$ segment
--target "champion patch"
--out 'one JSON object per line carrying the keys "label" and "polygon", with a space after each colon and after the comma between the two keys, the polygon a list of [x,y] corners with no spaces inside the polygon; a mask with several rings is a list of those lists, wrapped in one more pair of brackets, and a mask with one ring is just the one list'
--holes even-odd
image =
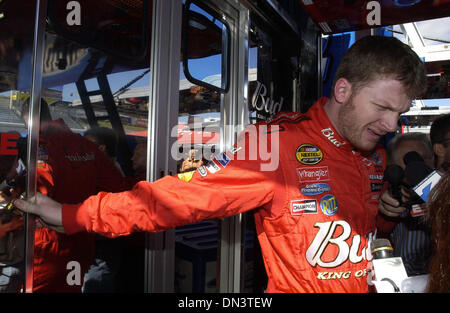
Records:
{"label": "champion patch", "polygon": [[304,199],[302,200],[292,200],[290,204],[291,204],[291,213],[294,217],[295,216],[306,214],[314,214],[318,212],[317,207],[317,200],[313,199]]}
{"label": "champion patch", "polygon": [[332,215],[336,214],[336,213],[338,209],[338,202],[334,195],[330,194],[326,194],[328,195],[323,196],[320,202],[320,206],[323,213],[328,216],[332,216]]}
{"label": "champion patch", "polygon": [[314,165],[322,161],[323,157],[323,154],[321,150],[316,146],[309,144],[301,144],[296,150],[296,157],[297,161],[305,165]]}

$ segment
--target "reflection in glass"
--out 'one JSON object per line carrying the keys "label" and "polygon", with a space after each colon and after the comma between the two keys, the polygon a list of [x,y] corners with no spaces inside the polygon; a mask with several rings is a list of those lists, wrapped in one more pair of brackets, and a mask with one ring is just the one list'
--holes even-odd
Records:
{"label": "reflection in glass", "polygon": [[184,73],[190,82],[221,92],[228,90],[229,80],[228,68],[230,33],[229,29],[226,24],[214,15],[209,13],[198,6],[188,1],[185,10],[185,20],[183,35],[184,37],[182,55],[183,55],[183,67]]}
{"label": "reflection in glass", "polygon": [[20,2],[14,1],[4,1],[0,8],[0,29],[0,164],[0,293],[6,292],[13,293],[21,292],[21,288],[24,277],[24,263],[25,231],[23,225],[23,217],[11,204],[11,199],[23,196],[25,189],[26,173],[26,154],[27,148],[26,144],[27,128],[21,116],[21,105],[29,98],[31,82],[31,55],[33,40],[35,1]]}

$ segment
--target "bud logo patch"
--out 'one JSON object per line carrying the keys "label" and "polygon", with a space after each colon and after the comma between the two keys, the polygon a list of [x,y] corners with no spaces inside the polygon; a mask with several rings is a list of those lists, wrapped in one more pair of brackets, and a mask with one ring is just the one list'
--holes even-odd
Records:
{"label": "bud logo patch", "polygon": [[335,135],[334,131],[330,128],[325,128],[327,129],[322,129],[321,131],[324,136],[337,147],[339,147],[346,144],[344,143],[346,142],[341,142],[337,140],[334,136]]}
{"label": "bud logo patch", "polygon": [[302,144],[297,148],[296,153],[296,157],[297,161],[305,165],[314,165],[320,162],[323,158],[323,154],[321,150],[317,147],[313,145],[309,144]]}

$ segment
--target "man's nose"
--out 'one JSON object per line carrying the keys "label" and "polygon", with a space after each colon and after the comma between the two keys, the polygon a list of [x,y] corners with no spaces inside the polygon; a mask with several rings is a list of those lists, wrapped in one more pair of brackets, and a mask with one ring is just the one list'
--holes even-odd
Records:
{"label": "man's nose", "polygon": [[393,132],[396,130],[398,125],[399,113],[395,112],[390,112],[386,114],[385,115],[381,121],[382,127],[388,132]]}

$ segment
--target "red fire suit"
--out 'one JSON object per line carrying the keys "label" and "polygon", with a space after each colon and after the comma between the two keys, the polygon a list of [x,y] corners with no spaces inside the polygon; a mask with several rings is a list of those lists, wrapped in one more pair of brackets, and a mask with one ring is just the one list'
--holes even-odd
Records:
{"label": "red fire suit", "polygon": [[[78,203],[102,190],[114,192],[123,190],[121,174],[105,154],[100,151],[95,145],[81,136],[72,132],[61,119],[44,124],[41,129],[38,153],[37,180],[37,187],[38,191],[49,196],[58,201],[68,203]],[[53,231],[46,228],[38,228],[35,232],[35,240],[33,272],[33,292],[80,292],[84,274],[93,262],[94,243],[92,234],[82,233],[70,236]]]}
{"label": "red fire suit", "polygon": [[[140,182],[131,191],[115,194],[102,192],[78,205],[63,205],[62,214],[64,228],[69,233],[92,231],[108,236],[124,235],[137,231],[157,232],[181,225],[208,219],[226,217],[254,209],[256,228],[268,277],[267,292],[367,292],[366,271],[367,261],[372,258],[368,246],[375,234],[375,221],[384,168],[384,153],[380,146],[373,153],[363,154],[357,151],[335,131],[323,108],[326,98],[321,98],[306,114],[294,113],[279,113],[271,122],[251,125],[240,135],[234,149],[218,156],[210,163],[197,169],[191,180],[187,182],[168,176],[152,183]],[[120,209],[124,206],[131,209],[126,214]]]}

